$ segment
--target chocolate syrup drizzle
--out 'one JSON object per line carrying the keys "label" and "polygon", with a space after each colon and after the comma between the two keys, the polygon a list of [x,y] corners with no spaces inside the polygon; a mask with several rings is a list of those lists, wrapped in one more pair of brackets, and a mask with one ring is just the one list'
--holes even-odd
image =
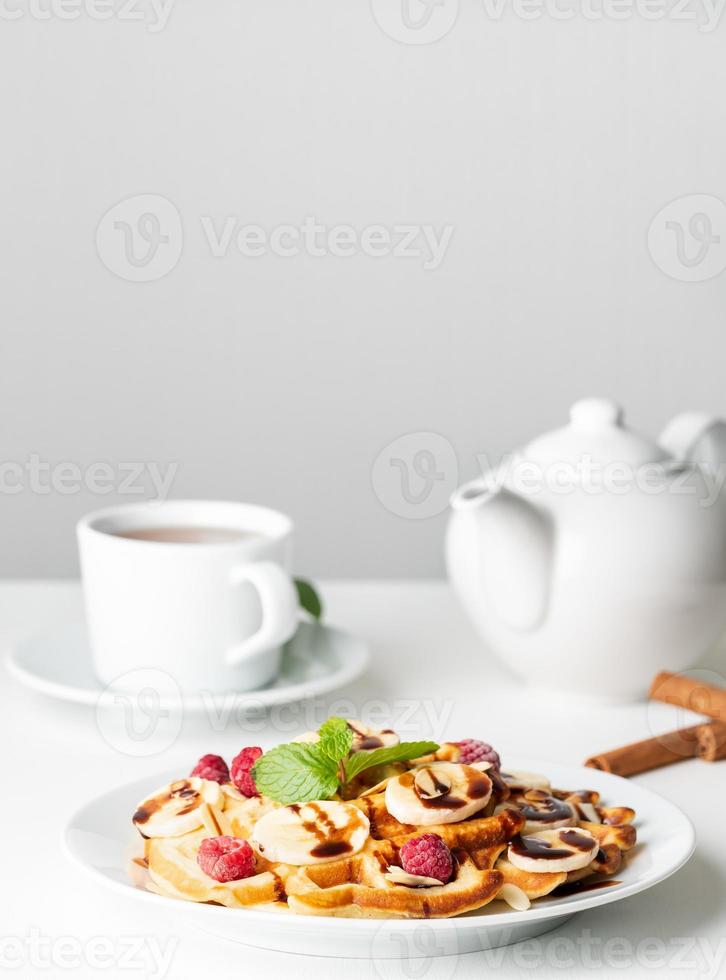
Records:
{"label": "chocolate syrup drizzle", "polygon": [[[377,749],[385,746],[383,741],[378,735],[368,735],[360,731],[351,723],[347,722],[348,728],[354,733],[355,739],[355,747],[357,751]],[[380,735],[394,734],[393,729],[382,729]]]}
{"label": "chocolate syrup drizzle", "polygon": [[487,774],[471,769],[467,774],[466,793],[469,799],[463,799],[448,792],[449,786],[436,779],[435,769],[431,768],[429,771],[435,785],[442,790],[442,795],[430,798],[421,795],[415,783],[415,774],[411,772],[404,773],[400,778],[401,785],[407,788],[413,787],[422,804],[427,808],[436,809],[460,809],[472,800],[482,798],[488,795],[491,789],[491,783]]}
{"label": "chocolate syrup drizzle", "polygon": [[622,883],[620,880],[612,879],[598,879],[594,880],[588,879],[566,882],[554,889],[551,893],[551,897],[566,897],[571,895],[575,895],[590,891],[618,885]]}
{"label": "chocolate syrup drizzle", "polygon": [[135,824],[144,824],[169,801],[174,798],[189,799],[189,805],[178,811],[178,815],[183,815],[192,811],[198,806],[199,793],[191,785],[188,780],[180,780],[170,785],[166,792],[152,799],[145,801],[135,812],[132,819]]}
{"label": "chocolate syrup drizzle", "polygon": [[514,801],[525,817],[527,821],[545,824],[558,822],[564,820],[573,820],[573,807],[568,803],[541,791],[530,791],[523,796],[519,797]]}
{"label": "chocolate syrup drizzle", "polygon": [[316,802],[310,802],[306,804],[292,804],[288,809],[300,815],[303,807],[310,809],[315,816],[311,819],[305,819],[301,818],[304,829],[315,836],[319,843],[311,849],[311,856],[318,858],[328,858],[341,856],[352,852],[353,846],[344,836],[351,827],[350,823],[338,828],[321,807]]}
{"label": "chocolate syrup drizzle", "polygon": [[[555,846],[550,842],[537,837],[525,836],[516,836],[510,844],[512,851],[520,856],[551,860],[570,857],[572,852],[568,849]],[[593,842],[591,838],[573,829],[569,830],[565,829],[559,833],[560,840],[571,848],[587,852],[593,848]]]}

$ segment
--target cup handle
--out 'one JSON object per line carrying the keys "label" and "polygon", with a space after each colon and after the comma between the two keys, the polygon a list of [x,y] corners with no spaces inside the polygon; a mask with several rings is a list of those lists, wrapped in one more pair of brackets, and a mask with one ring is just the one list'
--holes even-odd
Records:
{"label": "cup handle", "polygon": [[224,656],[227,665],[235,665],[266,649],[275,647],[289,640],[296,631],[298,623],[298,596],[290,577],[278,564],[270,561],[261,561],[233,568],[230,574],[230,584],[234,586],[247,582],[257,590],[261,602],[262,620],[260,628],[251,636],[227,649]]}

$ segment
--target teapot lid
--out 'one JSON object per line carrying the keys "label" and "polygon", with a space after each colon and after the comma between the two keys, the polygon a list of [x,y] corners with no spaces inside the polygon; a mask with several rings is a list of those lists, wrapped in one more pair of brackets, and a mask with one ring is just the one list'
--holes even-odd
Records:
{"label": "teapot lid", "polygon": [[620,463],[633,466],[668,460],[673,458],[653,441],[625,427],[622,408],[610,399],[593,397],[580,400],[571,406],[569,424],[538,437],[524,447],[523,456],[528,460],[544,464],[567,463],[577,463],[586,459],[597,464]]}

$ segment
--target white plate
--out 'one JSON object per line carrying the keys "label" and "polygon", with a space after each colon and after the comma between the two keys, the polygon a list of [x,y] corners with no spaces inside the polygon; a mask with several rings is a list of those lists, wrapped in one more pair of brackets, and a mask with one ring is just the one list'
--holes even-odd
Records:
{"label": "white plate", "polygon": [[582,894],[536,901],[528,911],[516,912],[499,901],[461,917],[442,920],[385,920],[303,916],[283,911],[236,909],[174,900],[158,896],[132,885],[126,863],[138,838],[131,825],[131,816],[138,802],[159,786],[179,776],[178,771],[128,784],[99,797],[81,808],[68,823],[65,836],[65,850],[93,879],[140,902],[173,909],[208,933],[241,943],[278,951],[342,957],[391,958],[456,954],[507,945],[542,934],[558,926],[576,912],[616,902],[652,887],[679,869],[693,853],[695,840],[692,824],[677,807],[635,783],[595,770],[525,760],[511,763],[511,768],[546,773],[557,787],[570,789],[589,788],[601,791],[605,804],[632,806],[637,812],[638,843],[616,877],[620,884]]}
{"label": "white plate", "polygon": [[[252,692],[234,692],[234,707],[252,709],[289,703],[324,694],[341,687],[355,679],[365,670],[369,660],[368,648],[363,641],[325,624],[301,623],[296,635],[284,646],[281,673],[271,685]],[[7,660],[8,669],[23,684],[52,697],[88,705],[116,707],[119,692],[102,684],[94,675],[86,630],[84,624],[72,624],[34,635],[18,644],[10,653]],[[230,692],[219,694],[182,695],[170,677],[171,694],[164,687],[159,698],[159,707],[203,712],[220,707],[229,708]]]}

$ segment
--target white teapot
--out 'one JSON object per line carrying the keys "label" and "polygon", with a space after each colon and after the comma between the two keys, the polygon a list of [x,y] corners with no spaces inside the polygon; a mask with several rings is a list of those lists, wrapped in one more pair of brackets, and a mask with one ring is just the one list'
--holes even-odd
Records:
{"label": "white teapot", "polygon": [[624,427],[621,408],[607,399],[588,398],[572,406],[570,424],[538,438],[481,477],[465,485],[454,493],[446,546],[448,571],[453,587],[482,637],[511,670],[536,686],[612,699],[629,699],[643,695],[658,670],[678,671],[690,666],[715,643],[726,626],[726,423],[701,413],[687,413],[672,420],[655,443]]}

